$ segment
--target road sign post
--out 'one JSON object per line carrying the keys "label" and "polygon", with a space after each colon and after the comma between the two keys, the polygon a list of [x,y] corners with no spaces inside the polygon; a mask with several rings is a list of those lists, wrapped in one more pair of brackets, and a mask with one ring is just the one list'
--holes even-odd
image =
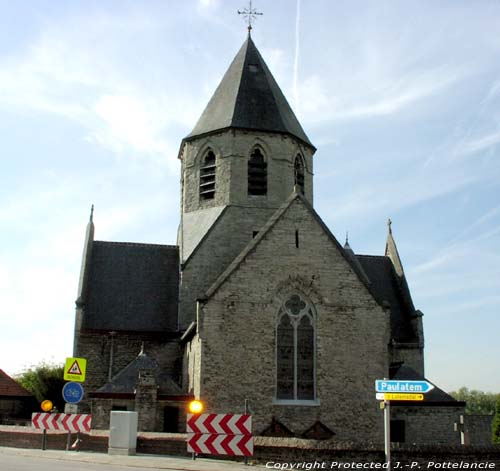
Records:
{"label": "road sign post", "polygon": [[387,466],[388,464],[387,471],[391,471],[391,452],[390,429],[390,401],[384,401],[384,441],[385,455]]}

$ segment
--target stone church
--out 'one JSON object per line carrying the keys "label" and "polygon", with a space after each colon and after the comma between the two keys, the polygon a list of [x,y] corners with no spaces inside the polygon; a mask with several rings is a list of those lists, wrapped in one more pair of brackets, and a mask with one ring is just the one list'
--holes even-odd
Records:
{"label": "stone church", "polygon": [[[341,245],[313,208],[313,157],[316,149],[301,126],[249,34],[191,133],[180,144],[181,177],[180,220],[176,246],[94,240],[93,214],[88,224],[76,307],[74,355],[88,359],[85,401],[80,410],[92,412],[94,428],[108,428],[110,410],[138,410],[140,430],[175,432],[185,430],[186,405],[193,397],[202,400],[208,413],[242,413],[247,402],[256,435],[380,443],[383,439],[383,414],[375,397],[374,380],[383,378],[424,379],[424,339],[421,313],[414,305],[389,223],[385,255],[358,255],[347,243]],[[421,403],[392,403],[393,441],[415,443],[460,443],[454,425],[465,407],[436,386]]]}

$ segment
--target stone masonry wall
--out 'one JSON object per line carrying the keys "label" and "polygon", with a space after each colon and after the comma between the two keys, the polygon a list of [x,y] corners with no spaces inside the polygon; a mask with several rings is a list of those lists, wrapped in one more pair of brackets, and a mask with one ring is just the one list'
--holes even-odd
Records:
{"label": "stone masonry wall", "polygon": [[192,255],[183,270],[180,289],[180,329],[185,329],[196,317],[196,300],[204,296],[207,290],[234,259],[252,239],[254,231],[259,231],[275,211],[275,209],[240,207],[231,206],[226,209],[200,246]]}
{"label": "stone masonry wall", "polygon": [[431,406],[427,407],[423,406],[413,407],[407,406],[403,407],[399,406],[391,406],[391,420],[405,420],[406,444],[431,445],[460,445],[460,433],[454,430],[454,424],[459,421],[460,415],[464,413],[464,407],[449,407]]}
{"label": "stone masonry wall", "polygon": [[[245,399],[249,400],[250,409],[254,418],[254,433],[258,434],[270,424],[273,416],[299,435],[318,420],[334,431],[336,440],[366,441],[377,442],[382,440],[382,414],[374,398],[373,385],[375,379],[387,376],[388,354],[388,316],[375,301],[331,240],[301,201],[297,199],[228,279],[203,307],[198,328],[202,346],[200,397],[210,412],[242,412]],[[313,303],[317,312],[316,327],[316,359],[317,403],[306,405],[283,405],[275,400],[276,363],[275,358],[275,331],[277,314],[282,302],[293,292],[300,292]],[[295,247],[295,230],[299,230],[299,248]]]}
{"label": "stone masonry wall", "polygon": [[[312,151],[290,136],[270,133],[236,130],[232,129],[189,142],[185,144],[182,154],[183,198],[183,212],[188,212],[200,209],[204,207],[221,206],[232,204],[245,205],[257,203],[267,207],[276,207],[282,204],[293,191],[294,183],[294,164],[295,156],[299,153],[304,157],[305,165],[305,197],[312,205],[313,199],[313,174]],[[267,165],[268,192],[266,197],[247,197],[247,166],[249,157],[256,145],[260,147],[266,159]],[[200,164],[208,148],[212,149],[216,156],[217,173],[216,178],[216,190],[214,200],[200,200],[199,193],[199,172]]]}

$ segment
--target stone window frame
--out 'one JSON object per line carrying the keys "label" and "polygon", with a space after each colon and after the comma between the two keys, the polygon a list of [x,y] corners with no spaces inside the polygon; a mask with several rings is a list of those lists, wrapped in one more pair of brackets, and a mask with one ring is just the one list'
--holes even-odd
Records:
{"label": "stone window frame", "polygon": [[[250,197],[259,197],[266,198],[268,193],[268,181],[269,183],[268,174],[268,161],[265,150],[259,145],[254,145],[251,150],[247,162],[247,195]],[[251,192],[250,187],[252,163],[252,158],[257,151],[262,157],[263,162],[261,164],[264,171],[264,175],[263,179],[265,182],[265,188],[262,193]],[[253,164],[254,170],[260,165],[258,164]]]}
{"label": "stone window frame", "polygon": [[207,201],[215,199],[217,180],[217,157],[214,151],[210,146],[204,151],[203,156],[200,160],[199,175],[199,195],[200,201]]}
{"label": "stone window frame", "polygon": [[[276,318],[275,331],[275,366],[276,364],[273,404],[280,405],[303,406],[320,406],[320,401],[318,397],[316,376],[317,372],[317,329],[316,325],[317,315],[314,305],[303,293],[294,291],[285,298],[281,304]],[[278,328],[282,319],[284,316],[288,316],[294,327],[294,386],[294,399],[284,399],[278,397]],[[309,317],[313,330],[313,399],[298,399],[297,396],[297,334],[297,327],[304,316]],[[304,302],[305,306],[296,315],[285,306],[295,296],[299,297]]]}
{"label": "stone window frame", "polygon": [[293,165],[294,177],[294,186],[299,190],[301,194],[305,195],[305,180],[306,168],[305,161],[301,153],[297,153],[295,157]]}

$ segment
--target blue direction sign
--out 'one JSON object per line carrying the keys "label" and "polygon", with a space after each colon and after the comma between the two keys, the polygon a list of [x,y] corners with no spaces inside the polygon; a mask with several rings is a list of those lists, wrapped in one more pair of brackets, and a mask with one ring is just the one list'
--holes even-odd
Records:
{"label": "blue direction sign", "polygon": [[83,386],[79,383],[75,382],[69,382],[64,385],[62,392],[63,397],[66,402],[71,404],[75,404],[79,403],[82,399],[84,394]]}
{"label": "blue direction sign", "polygon": [[433,389],[434,385],[426,381],[400,380],[375,380],[375,386],[376,392],[383,393],[426,393]]}

